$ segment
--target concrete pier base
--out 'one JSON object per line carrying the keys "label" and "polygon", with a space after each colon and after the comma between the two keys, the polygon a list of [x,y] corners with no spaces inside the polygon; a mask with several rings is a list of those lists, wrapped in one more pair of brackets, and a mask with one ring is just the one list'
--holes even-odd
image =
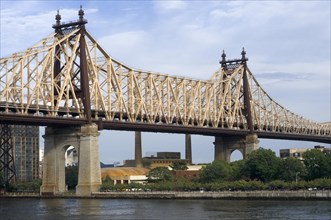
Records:
{"label": "concrete pier base", "polygon": [[44,137],[45,141],[44,155],[43,174],[42,185],[40,189],[41,195],[60,195],[66,191],[65,178],[65,151],[71,146],[75,147],[79,155],[79,159],[78,184],[76,188],[76,195],[81,196],[89,196],[93,192],[97,192],[101,184],[101,175],[99,155],[99,147],[98,138],[99,134],[96,124],[86,125],[80,127],[54,128],[48,127],[46,128]]}
{"label": "concrete pier base", "polygon": [[99,134],[97,125],[92,124],[90,125],[86,125],[81,127],[80,145],[79,152],[79,165],[78,180],[78,184],[76,187],[76,196],[90,196],[92,192],[98,192],[101,185],[101,172],[99,154],[99,144],[98,140]]}
{"label": "concrete pier base", "polygon": [[230,162],[230,158],[233,151],[238,150],[242,153],[243,157],[246,158],[248,154],[255,150],[259,148],[258,142],[259,144],[259,142],[258,138],[256,134],[250,134],[245,137],[229,136],[223,137],[217,136],[216,135],[214,144],[215,146],[215,155],[214,159],[217,160],[223,160],[229,162]]}

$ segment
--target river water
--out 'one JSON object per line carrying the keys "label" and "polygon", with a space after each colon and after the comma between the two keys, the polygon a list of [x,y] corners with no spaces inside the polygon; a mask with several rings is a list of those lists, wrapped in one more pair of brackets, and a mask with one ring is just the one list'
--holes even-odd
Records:
{"label": "river water", "polygon": [[57,220],[70,219],[91,219],[95,220],[114,219],[151,219],[155,220],[160,219],[188,219],[192,220],[217,219],[299,219],[331,220],[331,201],[298,201],[294,200],[290,201],[272,200],[170,200],[148,199],[134,199],[130,200],[122,199],[45,199],[23,198],[0,198],[0,220],[14,220],[25,219],[29,220],[40,219],[52,219]]}

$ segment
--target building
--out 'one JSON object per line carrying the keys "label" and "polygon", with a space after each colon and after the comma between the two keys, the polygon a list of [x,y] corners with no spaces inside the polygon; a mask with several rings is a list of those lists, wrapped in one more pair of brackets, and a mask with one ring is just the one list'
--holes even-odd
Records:
{"label": "building", "polygon": [[11,130],[13,149],[15,165],[16,181],[30,181],[35,179],[39,179],[39,127],[35,126],[11,125]]}
{"label": "building", "polygon": [[303,160],[303,156],[302,158],[303,153],[307,151],[307,149],[295,148],[291,148],[293,149],[280,149],[280,158],[284,158],[283,159],[290,157],[299,158],[297,159]]}
{"label": "building", "polygon": [[280,149],[280,158],[284,158],[292,157],[297,158],[301,160],[305,160],[303,158],[303,154],[307,151],[314,149],[317,149],[325,153],[331,153],[331,148],[325,148],[324,146],[316,145],[318,146],[314,146],[314,148],[300,148],[284,149]]}
{"label": "building", "polygon": [[113,168],[103,168],[101,169],[101,173],[102,179],[105,179],[107,176],[111,178],[114,182],[114,184],[122,184],[139,183],[143,183],[147,180],[147,176],[149,172],[149,170],[145,168],[127,167],[115,167]]}
{"label": "building", "polygon": [[[180,159],[181,157],[180,152],[157,152],[156,155],[152,155],[142,158],[142,163],[144,168],[152,169],[158,167],[168,167],[174,163],[175,162],[183,162],[187,163],[190,162],[186,159]],[[135,160],[125,160],[124,163],[124,167],[135,167],[136,163],[135,164]]]}
{"label": "building", "polygon": [[198,179],[202,169],[205,166],[199,165],[188,165],[187,168],[187,170],[172,170],[173,174],[177,177],[180,177],[191,180],[196,180]]}

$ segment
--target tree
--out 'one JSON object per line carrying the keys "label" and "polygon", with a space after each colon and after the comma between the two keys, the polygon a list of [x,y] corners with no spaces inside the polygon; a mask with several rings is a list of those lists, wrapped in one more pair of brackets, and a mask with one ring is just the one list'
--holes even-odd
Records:
{"label": "tree", "polygon": [[327,176],[325,177],[330,178],[331,178],[331,152],[325,154],[326,160],[326,162],[328,166]]}
{"label": "tree", "polygon": [[317,149],[313,149],[307,151],[303,154],[304,162],[307,172],[307,180],[311,180],[319,178],[330,177],[329,169],[330,170],[331,169],[329,164],[328,161],[328,157],[330,157]]}
{"label": "tree", "polygon": [[232,180],[237,180],[246,179],[247,177],[245,175],[244,169],[246,160],[239,160],[237,161],[231,162],[230,164],[232,171]]}
{"label": "tree", "polygon": [[70,190],[75,189],[75,188],[78,183],[78,166],[67,166],[69,167],[65,167],[65,180],[66,184]]}
{"label": "tree", "polygon": [[279,171],[280,158],[276,157],[275,153],[269,149],[265,149],[261,148],[249,154],[244,167],[244,174],[252,180],[260,180],[264,182],[267,181],[271,181],[277,179],[278,169]]}
{"label": "tree", "polygon": [[200,174],[200,181],[203,182],[209,182],[220,181],[229,180],[231,176],[232,172],[231,167],[226,161],[219,160],[217,160],[215,161],[203,168]]}
{"label": "tree", "polygon": [[303,164],[299,159],[291,157],[289,157],[285,159],[280,161],[280,167],[278,176],[280,180],[289,181],[297,181],[299,177],[305,177],[306,172],[305,168]]}
{"label": "tree", "polygon": [[153,182],[164,181],[168,181],[173,179],[173,175],[170,170],[166,167],[157,167],[153,169],[152,169],[147,176],[148,177],[148,181]]}
{"label": "tree", "polygon": [[170,167],[174,170],[187,170],[188,168],[186,162],[182,161],[177,161],[173,163]]}
{"label": "tree", "polygon": [[109,175],[105,175],[107,176],[103,179],[102,178],[102,183],[113,184],[113,181]]}

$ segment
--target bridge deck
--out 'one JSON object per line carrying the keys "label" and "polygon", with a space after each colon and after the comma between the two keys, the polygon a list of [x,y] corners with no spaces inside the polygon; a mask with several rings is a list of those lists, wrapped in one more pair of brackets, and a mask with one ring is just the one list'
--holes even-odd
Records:
{"label": "bridge deck", "polygon": [[[170,133],[195,134],[209,136],[240,136],[244,137],[251,132],[248,130],[224,128],[202,127],[195,126],[173,125],[161,123],[150,124],[150,123],[137,122],[119,121],[120,120],[109,121],[103,120],[101,118],[92,120],[93,123],[97,124],[100,130],[112,130],[135,131]],[[24,125],[47,126],[59,127],[64,126],[80,126],[86,124],[87,120],[83,118],[73,117],[49,117],[43,116],[27,115],[4,113],[0,113],[0,123],[5,124],[19,124]],[[327,136],[292,134],[289,133],[285,134],[281,132],[263,131],[254,131],[260,138],[293,140],[310,141],[324,143],[331,143],[331,137]]]}

